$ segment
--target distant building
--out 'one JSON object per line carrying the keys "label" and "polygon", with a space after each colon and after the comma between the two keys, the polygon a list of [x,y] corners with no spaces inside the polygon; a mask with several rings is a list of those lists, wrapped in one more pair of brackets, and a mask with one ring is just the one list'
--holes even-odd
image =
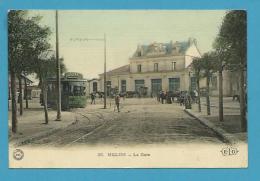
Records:
{"label": "distant building", "polygon": [[[239,95],[240,85],[239,77],[240,78],[239,72],[233,72],[226,70],[224,70],[223,73],[223,96],[228,96]],[[219,82],[218,73],[214,73],[210,80],[210,94],[213,95],[217,96],[219,92]],[[204,87],[206,87],[206,83],[204,85]],[[202,82],[204,80],[200,81]],[[205,83],[206,81],[205,80],[204,81]]]}
{"label": "distant building", "polygon": [[88,93],[87,91],[88,95],[89,95],[94,92],[96,93],[96,92],[100,91],[100,87],[99,82],[100,80],[96,78],[89,80],[88,81],[88,85],[87,89]]}
{"label": "distant building", "polygon": [[[25,96],[24,92],[25,86],[25,81],[27,85],[27,94],[28,98],[31,98],[31,92],[33,89],[33,85],[32,87],[33,81],[23,74],[21,74],[21,81],[22,91],[22,95]],[[12,99],[11,98],[11,79],[9,74],[8,87],[8,100]],[[16,80],[16,87],[17,97],[19,93],[19,82],[18,78],[14,79]]]}
{"label": "distant building", "polygon": [[[191,76],[189,65],[191,64],[194,57],[200,57],[200,53],[197,47],[197,43],[194,38],[190,38],[188,41],[174,42],[170,41],[169,43],[154,43],[147,45],[139,45],[133,55],[129,60],[129,64],[107,72],[107,90],[109,95],[111,89],[116,88],[121,92],[131,91],[135,91],[139,92],[145,96],[155,96],[160,90],[169,91],[180,91],[189,90],[190,86],[194,86],[191,88],[195,89],[194,85],[195,81]],[[104,74],[100,74],[100,81],[99,83],[101,91],[104,91]]]}
{"label": "distant building", "polygon": [[33,85],[31,85],[27,87],[27,95],[29,99],[38,98],[40,98],[41,90],[39,87],[40,86]]}

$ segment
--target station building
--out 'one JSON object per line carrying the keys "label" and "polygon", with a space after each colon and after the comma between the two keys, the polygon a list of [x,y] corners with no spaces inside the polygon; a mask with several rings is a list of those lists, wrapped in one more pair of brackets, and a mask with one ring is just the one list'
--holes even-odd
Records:
{"label": "station building", "polygon": [[[108,92],[113,88],[118,88],[120,92],[133,91],[137,91],[144,95],[149,96],[154,96],[161,90],[168,91],[185,90],[189,90],[189,86],[193,86],[195,89],[195,80],[192,76],[190,66],[194,57],[201,57],[200,53],[197,47],[197,43],[195,39],[191,38],[186,41],[177,41],[175,42],[171,41],[167,43],[157,43],[155,42],[148,45],[139,45],[133,55],[129,60],[129,64],[126,65],[107,72],[107,88]],[[100,74],[99,77],[100,79],[99,84],[102,91],[104,90],[104,74]]]}
{"label": "station building", "polygon": [[[109,95],[111,91],[116,88],[120,92],[136,91],[145,96],[155,96],[160,90],[167,91],[187,91],[196,89],[196,81],[191,64],[195,57],[201,57],[201,54],[197,46],[197,42],[195,38],[190,38],[185,41],[171,41],[167,43],[159,43],[155,42],[147,45],[138,45],[136,50],[129,59],[129,64],[120,67],[107,72],[107,94]],[[223,96],[231,96],[239,93],[239,81],[235,72],[225,71],[223,73]],[[100,74],[98,79],[89,80],[89,92],[98,91],[104,92],[104,74]],[[218,95],[218,88],[219,82],[217,73],[214,73],[210,80],[210,95]],[[202,90],[206,88],[206,83],[205,79],[200,79],[200,85]]]}

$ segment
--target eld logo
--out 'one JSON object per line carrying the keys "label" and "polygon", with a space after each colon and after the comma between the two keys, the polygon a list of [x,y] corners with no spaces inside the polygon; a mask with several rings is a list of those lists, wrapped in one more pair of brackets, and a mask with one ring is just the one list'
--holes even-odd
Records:
{"label": "eld logo", "polygon": [[16,160],[22,160],[24,156],[24,152],[20,149],[15,149],[17,150],[14,150],[13,154],[13,158]]}
{"label": "eld logo", "polygon": [[235,155],[239,152],[237,148],[231,147],[226,147],[222,149],[221,152],[223,156],[230,156]]}

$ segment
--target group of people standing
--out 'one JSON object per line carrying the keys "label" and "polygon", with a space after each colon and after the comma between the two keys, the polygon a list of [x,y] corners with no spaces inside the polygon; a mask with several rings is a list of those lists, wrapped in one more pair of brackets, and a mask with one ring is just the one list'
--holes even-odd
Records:
{"label": "group of people standing", "polygon": [[174,102],[174,99],[177,98],[177,100],[180,104],[181,105],[185,105],[188,101],[188,104],[195,103],[197,103],[198,93],[196,90],[194,90],[189,93],[188,91],[183,91],[172,93],[174,92],[168,92],[162,91],[158,92],[157,97],[157,101],[162,103],[162,104],[166,103],[170,103]]}
{"label": "group of people standing", "polygon": [[[157,101],[162,103],[162,104],[166,103],[170,103],[174,102],[174,99],[176,96],[177,100],[181,106],[184,105],[187,107],[191,107],[191,103],[197,103],[198,92],[195,90],[190,92],[186,91],[179,92],[179,94],[175,94],[168,92],[162,91],[158,92],[157,97]],[[115,103],[114,111],[115,111],[115,107],[119,113],[120,111],[120,93],[119,95],[118,93],[113,95]],[[91,100],[91,104],[95,104],[96,94],[95,92],[94,92],[90,94]]]}
{"label": "group of people standing", "polygon": [[160,91],[157,95],[157,101],[162,103],[163,105],[164,103],[164,102],[166,99],[167,95],[164,91]]}

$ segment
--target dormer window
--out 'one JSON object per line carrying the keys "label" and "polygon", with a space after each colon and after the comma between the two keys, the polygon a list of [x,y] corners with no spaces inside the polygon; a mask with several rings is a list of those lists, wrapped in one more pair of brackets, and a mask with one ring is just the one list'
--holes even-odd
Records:
{"label": "dormer window", "polygon": [[154,63],[154,71],[157,72],[158,72],[158,63]]}
{"label": "dormer window", "polygon": [[138,51],[137,56],[140,57],[141,55],[141,51]]}
{"label": "dormer window", "polygon": [[138,63],[137,68],[137,72],[141,72],[141,68],[142,68],[140,63],[139,65]]}

